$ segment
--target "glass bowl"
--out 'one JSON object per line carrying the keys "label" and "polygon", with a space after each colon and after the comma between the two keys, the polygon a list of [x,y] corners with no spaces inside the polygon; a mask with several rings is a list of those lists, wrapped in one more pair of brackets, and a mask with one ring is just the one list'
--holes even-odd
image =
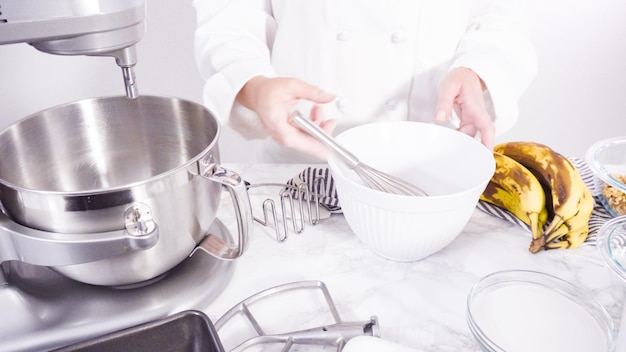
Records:
{"label": "glass bowl", "polygon": [[[602,192],[600,198],[605,208],[614,216],[626,215],[626,136],[622,136],[601,140],[595,143],[588,149],[586,156],[586,160],[590,168],[598,178],[602,181],[602,185],[598,185]],[[608,191],[604,191],[607,186],[612,187]]]}
{"label": "glass bowl", "polygon": [[[610,220],[602,225],[598,233],[596,240],[596,245],[600,252],[601,256],[608,267],[610,271],[612,271],[622,284],[626,284],[626,216],[621,216]],[[623,305],[616,345],[617,351],[621,351],[626,350],[626,301]]]}
{"label": "glass bowl", "polygon": [[621,216],[612,219],[603,224],[598,233],[596,240],[596,245],[600,252],[602,257],[610,269],[622,280],[626,283],[626,216]]}
{"label": "glass bowl", "polygon": [[587,291],[559,278],[539,272],[518,270],[497,272],[486,276],[474,285],[467,298],[467,320],[471,331],[483,351],[530,351],[537,352],[548,351],[552,352],[565,351],[615,351],[615,327],[612,319],[604,307],[597,302]]}

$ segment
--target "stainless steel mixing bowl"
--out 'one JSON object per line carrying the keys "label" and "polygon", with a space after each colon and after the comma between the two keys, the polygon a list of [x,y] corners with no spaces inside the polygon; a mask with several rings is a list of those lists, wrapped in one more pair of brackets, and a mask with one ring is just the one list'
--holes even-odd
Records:
{"label": "stainless steel mixing bowl", "polygon": [[252,221],[249,199],[243,183],[237,174],[219,166],[218,138],[220,130],[218,121],[201,105],[176,98],[143,96],[133,101],[119,96],[84,100],[56,107],[31,115],[0,132],[0,200],[5,214],[12,221],[30,228],[54,233],[75,234],[83,240],[91,234],[96,239],[99,233],[124,229],[129,221],[142,217],[158,227],[158,241],[150,249],[130,250],[120,255],[85,263],[55,266],[55,270],[78,281],[100,285],[119,285],[132,284],[151,279],[165,272],[185,259],[205,236],[216,215],[223,185],[233,194],[234,206],[239,222],[239,256],[243,251]]}

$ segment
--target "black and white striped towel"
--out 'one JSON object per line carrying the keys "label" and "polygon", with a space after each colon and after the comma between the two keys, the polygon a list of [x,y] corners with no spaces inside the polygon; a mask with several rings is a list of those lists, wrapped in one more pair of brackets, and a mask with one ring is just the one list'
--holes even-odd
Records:
{"label": "black and white striped towel", "polygon": [[[296,187],[305,182],[310,193],[317,192],[320,204],[333,213],[341,213],[341,208],[335,187],[329,168],[325,167],[308,167],[286,183]],[[569,158],[578,170],[586,185],[590,188],[595,200],[595,207],[590,220],[590,229],[586,242],[594,245],[597,232],[607,220],[611,219],[611,215],[603,206],[599,198],[601,191],[601,181],[597,178],[584,160],[576,158]],[[527,230],[530,235],[530,230],[528,226],[509,212],[501,208],[479,200],[477,207],[480,210],[488,214],[513,223]]]}
{"label": "black and white striped towel", "polygon": [[[292,186],[296,189],[300,184],[305,183],[308,190],[311,194],[315,194],[317,192],[319,204],[328,210],[333,213],[342,213],[333,179],[330,172],[330,169],[326,167],[316,168],[312,167],[308,167],[291,179],[287,181],[288,185]],[[293,191],[293,196],[297,198],[298,191]]]}

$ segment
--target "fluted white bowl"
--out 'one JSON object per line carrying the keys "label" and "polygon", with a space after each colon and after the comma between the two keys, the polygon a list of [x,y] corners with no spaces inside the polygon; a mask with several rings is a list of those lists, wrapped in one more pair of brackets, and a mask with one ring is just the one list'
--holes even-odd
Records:
{"label": "fluted white bowl", "polygon": [[329,166],[333,177],[344,216],[355,235],[378,255],[395,261],[414,261],[422,259],[444,248],[458,236],[466,225],[474,211],[480,195],[496,169],[492,153],[477,140],[455,130],[434,124],[404,121],[365,124],[348,130],[335,137],[337,141],[366,164],[416,184],[428,193],[428,197],[403,196],[376,191],[365,186],[355,172],[347,167],[336,155],[329,158]]}

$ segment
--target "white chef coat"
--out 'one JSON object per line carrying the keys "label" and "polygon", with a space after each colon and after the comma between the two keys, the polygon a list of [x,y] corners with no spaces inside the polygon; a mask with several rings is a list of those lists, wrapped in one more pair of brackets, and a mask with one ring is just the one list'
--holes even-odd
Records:
{"label": "white chef coat", "polygon": [[[472,1],[468,0],[193,0],[197,15],[196,54],[199,69],[206,81],[203,94],[205,105],[222,123],[228,123],[248,139],[267,137],[256,114],[235,102],[236,95],[248,80],[256,75],[295,77],[336,95],[336,101],[324,106],[324,116],[337,119],[336,133],[363,123],[385,120],[433,121],[440,82],[448,71],[457,67],[468,67],[479,75],[487,86],[486,97],[499,134],[513,127],[518,115],[517,101],[536,73],[536,60],[523,10],[519,0]],[[268,147],[260,152],[259,161],[301,162],[303,157],[268,140]],[[310,106],[301,106],[305,113]]]}

